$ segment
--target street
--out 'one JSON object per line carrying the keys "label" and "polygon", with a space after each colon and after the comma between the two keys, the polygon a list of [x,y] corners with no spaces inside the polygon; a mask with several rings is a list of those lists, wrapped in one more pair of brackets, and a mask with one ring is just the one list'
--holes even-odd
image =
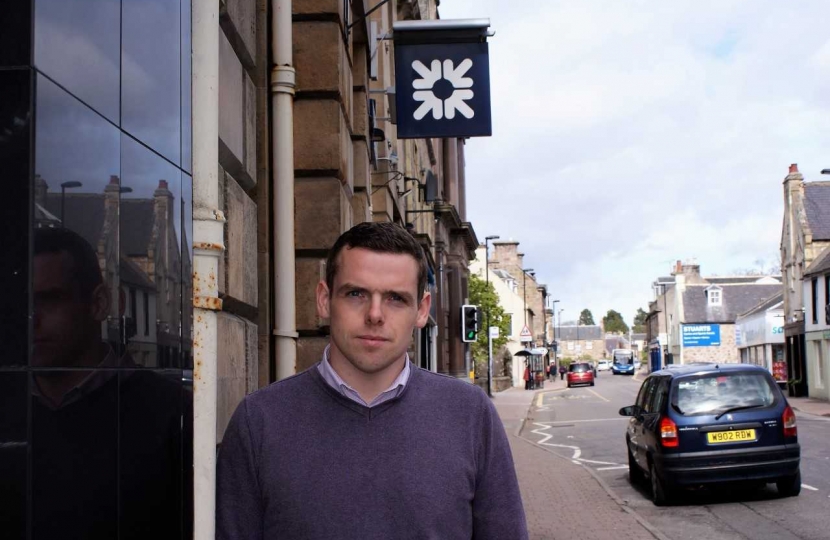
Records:
{"label": "street", "polygon": [[[741,489],[721,488],[684,492],[674,504],[663,508],[652,505],[647,486],[634,486],[629,482],[624,437],[628,419],[618,415],[619,408],[634,403],[643,376],[615,376],[608,372],[601,372],[594,387],[565,388],[564,382],[546,383],[546,389],[535,394],[520,437],[550,451],[546,455],[552,468],[564,458],[590,469],[610,491],[621,505],[638,516],[653,529],[652,534],[675,540],[800,539],[825,539],[830,537],[830,470],[830,419],[798,412],[799,439],[802,446],[802,490],[799,497],[779,498],[773,484],[763,489]],[[586,513],[579,516],[561,516],[561,519],[591,520],[591,508],[585,508]],[[569,537],[557,534],[556,539]]]}

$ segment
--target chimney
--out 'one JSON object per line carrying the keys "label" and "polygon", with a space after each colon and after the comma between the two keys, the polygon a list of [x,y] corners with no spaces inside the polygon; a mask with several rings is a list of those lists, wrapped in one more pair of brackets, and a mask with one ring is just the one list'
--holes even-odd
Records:
{"label": "chimney", "polygon": [[788,174],[785,178],[784,182],[785,186],[789,186],[790,190],[800,189],[803,183],[803,175],[799,172],[797,164],[790,164]]}
{"label": "chimney", "polygon": [[681,261],[677,259],[674,271],[673,270],[672,275],[676,275],[681,274],[683,270],[683,266]]}
{"label": "chimney", "polygon": [[698,263],[692,262],[688,262],[682,266],[682,271],[684,278],[685,276],[686,283],[692,283],[690,284],[700,283],[704,282],[700,274],[700,267]]}

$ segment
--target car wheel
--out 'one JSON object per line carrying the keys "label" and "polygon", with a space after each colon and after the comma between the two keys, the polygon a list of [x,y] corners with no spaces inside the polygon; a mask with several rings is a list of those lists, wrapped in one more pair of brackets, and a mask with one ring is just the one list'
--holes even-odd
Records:
{"label": "car wheel", "polygon": [[666,506],[669,502],[669,494],[665,486],[664,482],[659,476],[653,463],[650,463],[650,477],[652,501],[655,506]]}
{"label": "car wheel", "polygon": [[631,484],[635,485],[640,484],[643,480],[643,471],[636,462],[634,457],[629,447],[627,450],[628,458],[628,464],[629,476]]}
{"label": "car wheel", "polygon": [[567,388],[571,388],[571,383],[567,383]]}
{"label": "car wheel", "polygon": [[591,386],[593,387],[595,384],[593,381],[590,383],[590,387]]}
{"label": "car wheel", "polygon": [[781,497],[786,497],[799,496],[801,489],[801,480],[800,469],[794,475],[782,478],[775,482],[778,492]]}

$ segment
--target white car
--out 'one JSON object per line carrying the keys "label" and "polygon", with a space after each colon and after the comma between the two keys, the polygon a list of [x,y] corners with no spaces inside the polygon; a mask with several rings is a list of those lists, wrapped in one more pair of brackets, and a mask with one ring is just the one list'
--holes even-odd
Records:
{"label": "white car", "polygon": [[597,366],[597,371],[608,371],[611,369],[611,365],[609,361],[605,360],[599,360]]}

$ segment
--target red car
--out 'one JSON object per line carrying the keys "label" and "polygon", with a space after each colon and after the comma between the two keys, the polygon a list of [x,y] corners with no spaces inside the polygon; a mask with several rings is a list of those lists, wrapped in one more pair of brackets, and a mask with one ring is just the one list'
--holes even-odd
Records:
{"label": "red car", "polygon": [[568,388],[580,384],[587,384],[594,387],[594,377],[593,368],[588,362],[576,362],[569,365],[567,377],[567,384]]}

